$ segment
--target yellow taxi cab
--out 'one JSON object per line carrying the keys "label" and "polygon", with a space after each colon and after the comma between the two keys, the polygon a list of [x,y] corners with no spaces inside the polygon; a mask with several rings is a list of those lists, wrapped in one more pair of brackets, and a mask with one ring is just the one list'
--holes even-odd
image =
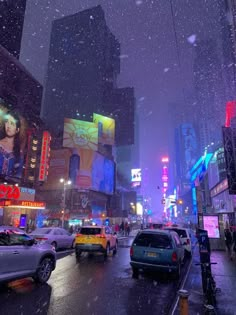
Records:
{"label": "yellow taxi cab", "polygon": [[75,252],[77,259],[81,254],[83,252],[102,252],[106,258],[112,250],[114,256],[117,252],[118,246],[118,240],[115,232],[114,234],[109,226],[83,226],[80,230],[75,239]]}

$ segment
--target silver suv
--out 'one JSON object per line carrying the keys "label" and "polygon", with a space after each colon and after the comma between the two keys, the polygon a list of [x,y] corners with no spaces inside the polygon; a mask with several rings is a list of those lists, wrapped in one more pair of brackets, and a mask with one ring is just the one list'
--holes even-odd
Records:
{"label": "silver suv", "polygon": [[12,281],[20,278],[31,277],[36,281],[40,283],[46,283],[50,277],[51,273],[55,268],[56,264],[56,254],[51,245],[44,244],[44,245],[37,244],[36,241],[22,231],[14,227],[0,226],[0,259],[1,263],[0,274],[0,283]]}

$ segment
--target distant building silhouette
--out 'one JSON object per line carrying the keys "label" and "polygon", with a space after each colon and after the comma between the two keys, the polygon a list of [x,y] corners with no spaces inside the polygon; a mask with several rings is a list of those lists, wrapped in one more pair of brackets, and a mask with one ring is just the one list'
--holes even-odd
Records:
{"label": "distant building silhouette", "polygon": [[48,67],[45,83],[45,89],[43,105],[41,115],[43,119],[52,130],[54,134],[60,137],[62,134],[64,117],[91,121],[94,112],[116,118],[117,123],[116,134],[116,140],[122,144],[132,144],[134,141],[134,113],[135,103],[134,92],[132,88],[117,89],[117,76],[120,71],[120,45],[118,41],[108,28],[106,24],[104,13],[100,5],[98,6],[54,21],[52,27]]}
{"label": "distant building silhouette", "polygon": [[22,35],[24,19],[26,6],[26,0],[1,0],[0,3],[0,44],[14,56],[19,59],[21,44]]}

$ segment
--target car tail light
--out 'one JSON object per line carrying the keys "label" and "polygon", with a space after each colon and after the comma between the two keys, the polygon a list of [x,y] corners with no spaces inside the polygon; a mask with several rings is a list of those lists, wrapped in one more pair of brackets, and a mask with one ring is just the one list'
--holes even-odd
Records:
{"label": "car tail light", "polygon": [[130,256],[132,257],[134,253],[133,247],[131,245],[130,252]]}
{"label": "car tail light", "polygon": [[103,239],[106,238],[105,234],[97,234],[96,237],[103,238]]}
{"label": "car tail light", "polygon": [[173,262],[177,262],[177,256],[176,252],[173,252],[172,256],[172,260]]}
{"label": "car tail light", "polygon": [[190,245],[190,239],[187,239],[187,245]]}
{"label": "car tail light", "polygon": [[40,237],[42,238],[38,237],[35,239],[38,241],[44,241],[48,240],[48,238]]}
{"label": "car tail light", "polygon": [[82,236],[82,234],[78,233],[77,232],[76,237]]}

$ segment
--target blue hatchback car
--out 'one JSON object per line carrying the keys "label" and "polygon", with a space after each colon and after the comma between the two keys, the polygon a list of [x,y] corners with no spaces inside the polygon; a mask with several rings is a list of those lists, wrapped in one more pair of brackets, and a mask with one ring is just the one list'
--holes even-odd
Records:
{"label": "blue hatchback car", "polygon": [[181,241],[177,233],[173,231],[161,230],[155,230],[144,230],[139,232],[133,242],[130,249],[130,255],[131,261],[130,263],[132,267],[134,277],[137,277],[140,269],[145,270],[162,271],[174,273],[177,278],[179,278],[181,270],[181,265],[184,259],[184,249],[181,243]]}

